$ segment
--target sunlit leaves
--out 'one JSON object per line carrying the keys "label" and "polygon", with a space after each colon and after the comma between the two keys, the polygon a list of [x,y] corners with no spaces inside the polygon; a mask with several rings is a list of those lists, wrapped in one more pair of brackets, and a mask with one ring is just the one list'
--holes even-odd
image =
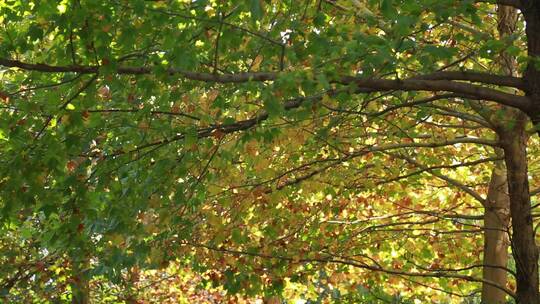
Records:
{"label": "sunlit leaves", "polygon": [[[61,260],[84,255],[89,261],[88,274],[114,290],[120,284],[137,285],[127,273],[136,273],[152,281],[158,275],[145,269],[175,272],[180,265],[190,265],[201,288],[216,290],[217,295],[240,293],[276,302],[282,294],[322,301],[330,292],[334,300],[371,301],[378,295],[389,299],[435,293],[427,287],[415,292],[407,281],[355,267],[322,262],[339,257],[404,271],[418,271],[417,263],[433,271],[445,265],[467,265],[476,261],[480,246],[476,235],[465,237],[452,233],[465,225],[443,217],[451,213],[476,214],[475,204],[447,189],[447,184],[428,174],[435,172],[448,175],[481,191],[489,170],[484,164],[454,168],[462,159],[477,160],[491,151],[475,145],[459,144],[426,149],[414,146],[468,137],[493,137],[482,124],[459,117],[471,112],[464,97],[411,105],[407,103],[434,96],[431,92],[408,93],[380,92],[339,84],[343,77],[372,77],[398,80],[441,69],[487,69],[493,55],[505,50],[525,60],[521,40],[479,39],[494,27],[489,5],[463,1],[324,1],[297,3],[282,1],[134,1],[13,1],[2,7],[1,56],[30,63],[72,67],[96,67],[97,74],[27,72],[21,68],[1,69],[0,154],[2,219],[11,226],[14,240],[37,242],[36,248],[62,254]],[[275,80],[228,84],[187,80],[184,72],[212,75],[251,73],[278,73]],[[447,290],[471,290],[477,285],[464,287],[449,280],[440,285]],[[426,171],[408,162],[408,158],[436,169]],[[53,281],[64,284],[64,274],[59,272]],[[187,284],[178,278],[173,280],[181,290]],[[436,287],[431,279],[422,279],[421,284]],[[132,74],[118,73],[119,68],[136,71]],[[447,21],[463,25],[449,27]]]}

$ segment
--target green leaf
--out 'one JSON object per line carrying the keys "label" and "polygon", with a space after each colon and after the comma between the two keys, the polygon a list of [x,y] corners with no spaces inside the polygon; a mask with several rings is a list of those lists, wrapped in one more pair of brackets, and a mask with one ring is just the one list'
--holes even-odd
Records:
{"label": "green leaf", "polygon": [[192,128],[188,128],[185,132],[185,144],[187,148],[196,144],[198,139],[197,132],[196,128],[190,127]]}
{"label": "green leaf", "polygon": [[394,19],[399,16],[397,16],[397,12],[393,6],[392,0],[382,0],[381,5],[381,11],[384,17],[388,19]]}
{"label": "green leaf", "polygon": [[250,8],[251,16],[253,21],[257,21],[261,19],[263,15],[263,9],[260,0],[250,0]]}

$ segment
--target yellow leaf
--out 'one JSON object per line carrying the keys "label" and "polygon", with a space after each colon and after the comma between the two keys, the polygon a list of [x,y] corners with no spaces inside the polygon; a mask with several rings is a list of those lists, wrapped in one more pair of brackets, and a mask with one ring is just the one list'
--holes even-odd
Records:
{"label": "yellow leaf", "polygon": [[259,56],[256,56],[252,63],[251,68],[252,71],[259,71],[260,65],[263,59],[263,56],[261,55],[257,55]]}

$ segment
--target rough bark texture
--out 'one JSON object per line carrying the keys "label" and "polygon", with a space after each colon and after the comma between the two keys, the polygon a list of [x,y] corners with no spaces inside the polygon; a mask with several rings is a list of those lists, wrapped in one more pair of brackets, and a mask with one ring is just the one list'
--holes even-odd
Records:
{"label": "rough bark texture", "polygon": [[[507,280],[507,273],[504,267],[507,267],[508,259],[508,251],[509,241],[508,237],[509,221],[509,199],[507,191],[507,186],[506,171],[504,165],[499,163],[493,170],[485,206],[484,219],[484,237],[483,278],[488,281],[493,282],[500,286],[506,286]],[[502,303],[506,303],[506,293],[500,289],[488,284],[483,284],[482,289],[482,303],[498,304]]]}
{"label": "rough bark texture", "polygon": [[526,0],[522,1],[522,12],[526,22],[526,30],[528,54],[532,60],[529,64],[524,74],[524,80],[527,86],[526,95],[532,100],[532,107],[527,113],[538,130],[538,134],[540,137],[540,1],[536,0]]}
{"label": "rough bark texture", "polygon": [[[499,134],[505,154],[512,226],[511,245],[516,266],[517,278],[516,303],[521,304],[540,304],[538,264],[538,248],[536,244],[532,218],[528,174],[527,144],[528,136],[525,130],[527,118],[524,114],[518,113],[514,127],[507,127]],[[528,55],[532,58],[523,76],[526,86],[526,94],[531,102],[530,109],[526,111],[535,126],[540,122],[540,70],[536,62],[540,57],[540,0],[521,0],[521,10],[526,22],[526,32],[528,44]],[[498,28],[501,30],[501,23]],[[540,128],[537,133],[540,135]]]}
{"label": "rough bark texture", "polygon": [[512,225],[512,235],[511,244],[516,265],[517,279],[516,301],[520,304],[531,304],[540,303],[540,299],[538,273],[538,250],[535,242],[531,209],[528,179],[527,156],[526,145],[528,136],[525,131],[525,126],[526,120],[523,116],[517,123],[512,132],[508,132],[501,138],[505,154],[505,161],[507,169],[509,194],[511,203],[510,205]]}
{"label": "rough bark texture", "polygon": [[[495,283],[500,286],[506,286],[508,273],[504,268],[508,266],[509,252],[510,202],[508,194],[507,173],[503,162],[497,162],[493,169],[486,201],[484,205],[484,234],[483,279]],[[503,40],[515,32],[518,15],[517,10],[513,7],[498,5],[497,10],[499,40]],[[507,294],[500,289],[486,283],[482,284],[482,303],[497,304],[506,303]],[[498,59],[498,64],[503,74],[515,77],[517,64],[515,57],[503,51]],[[487,119],[495,128],[497,133],[505,132],[505,123],[488,115]],[[507,117],[512,118],[520,115],[516,109],[504,108]],[[503,156],[504,152],[500,149],[496,149],[497,155]]]}

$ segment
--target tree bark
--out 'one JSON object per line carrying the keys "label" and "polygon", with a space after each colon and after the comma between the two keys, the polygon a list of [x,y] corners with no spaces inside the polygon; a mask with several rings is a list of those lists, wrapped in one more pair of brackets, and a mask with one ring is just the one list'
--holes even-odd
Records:
{"label": "tree bark", "polygon": [[[540,303],[538,263],[538,248],[536,244],[531,209],[530,194],[528,180],[527,155],[526,147],[527,143],[527,135],[525,131],[526,119],[520,119],[510,135],[504,136],[502,142],[505,153],[505,160],[508,172],[508,183],[511,202],[512,235],[511,244],[516,265],[517,274],[516,283],[517,281],[516,302],[520,304]],[[530,59],[523,78],[526,84],[526,96],[531,100],[531,105],[527,112],[533,123],[537,128],[538,135],[540,135],[540,90],[540,70],[539,66],[540,54],[540,0],[521,0],[521,10],[525,19],[527,40],[527,49]]]}
{"label": "tree bark", "polygon": [[[512,222],[512,236],[511,243],[517,270],[517,286],[516,299],[517,303],[539,303],[540,299],[538,287],[538,250],[536,246],[531,213],[530,196],[528,183],[527,154],[526,148],[528,136],[525,128],[528,120],[526,115],[518,109],[503,108],[505,119],[501,120],[489,113],[487,120],[493,125],[503,147],[509,196],[509,205]],[[497,177],[494,171],[493,179],[500,179],[500,183],[493,180],[489,190],[486,206],[485,221],[486,232],[485,239],[485,258],[492,259],[493,265],[506,266],[505,264],[497,264],[497,256],[492,250],[500,249],[493,245],[496,235],[489,236],[493,228],[497,229],[497,224],[509,223],[503,211],[496,214],[492,208],[504,202],[495,202],[504,191],[503,176]],[[499,5],[497,11],[499,36],[502,41],[515,32],[518,18],[518,14],[515,8],[507,6]],[[517,64],[515,58],[506,52],[502,52],[498,60],[501,69],[506,75],[513,76],[517,73]],[[491,292],[487,287],[483,285],[482,303],[503,303],[505,297]],[[526,77],[535,77],[535,67],[530,65],[524,77],[527,87],[526,91],[529,98],[534,96],[533,91],[529,90],[531,83]],[[496,275],[491,271],[485,268],[484,275]],[[540,39],[539,33],[531,33],[536,39]],[[504,252],[499,252],[503,257],[507,257],[506,247]],[[529,43],[529,51],[537,45]],[[491,280],[502,280],[502,277],[495,277]],[[501,268],[499,275],[506,275]],[[529,23],[527,34],[531,34]],[[491,264],[485,260],[484,264]],[[492,238],[491,243],[487,238]],[[497,187],[496,183],[502,185]],[[532,118],[531,113],[527,113]],[[503,281],[498,281],[500,285]]]}
{"label": "tree bark", "polygon": [[516,302],[519,304],[531,304],[540,303],[538,268],[538,249],[536,245],[532,218],[528,177],[527,154],[526,147],[528,135],[525,131],[525,125],[527,121],[523,115],[511,132],[506,132],[501,140],[505,154],[505,161],[507,169],[508,187],[509,192],[512,227],[511,245],[516,266],[516,271],[517,275],[516,280],[517,285],[516,296]]}
{"label": "tree bark", "polygon": [[72,269],[71,284],[70,284],[72,296],[72,304],[90,304],[90,298],[89,281],[86,275],[84,274],[85,262],[80,260],[80,259],[76,257],[72,259]]}
{"label": "tree bark", "polygon": [[[508,273],[505,269],[508,265],[509,228],[510,224],[510,202],[508,194],[507,172],[503,162],[498,162],[494,164],[486,201],[484,205],[484,234],[483,279],[493,282],[500,286],[506,286]],[[497,18],[499,39],[503,40],[515,32],[518,19],[518,12],[516,8],[503,5],[497,5]],[[506,293],[491,285],[484,283],[482,287],[482,303],[491,304],[506,303]],[[513,76],[517,74],[517,65],[516,58],[506,52],[501,52],[497,62],[504,75]],[[501,120],[491,118],[495,115],[489,114],[486,118],[494,128],[500,139],[500,133],[508,130]],[[518,110],[505,107],[506,117],[513,118],[522,115]],[[494,151],[501,157],[505,152],[498,148]]]}
{"label": "tree bark", "polygon": [[[484,213],[484,235],[483,278],[488,281],[496,283],[497,285],[505,287],[507,283],[507,271],[503,268],[507,267],[508,261],[508,249],[509,243],[508,232],[510,219],[509,214],[509,205],[510,203],[507,191],[507,181],[505,168],[503,163],[497,163],[492,172]],[[503,291],[489,284],[484,283],[482,287],[482,303],[496,304],[505,303],[507,294]]]}
{"label": "tree bark", "polygon": [[524,80],[526,84],[526,94],[532,102],[532,105],[527,113],[537,130],[538,135],[540,136],[540,1],[536,0],[522,0],[522,12],[526,22],[527,49],[530,60],[524,74]]}

